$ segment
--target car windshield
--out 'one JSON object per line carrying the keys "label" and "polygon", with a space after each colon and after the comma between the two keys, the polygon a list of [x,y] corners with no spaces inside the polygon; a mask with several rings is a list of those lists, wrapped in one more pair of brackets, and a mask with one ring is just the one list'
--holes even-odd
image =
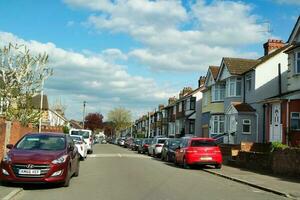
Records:
{"label": "car windshield", "polygon": [[16,145],[16,149],[25,150],[45,150],[50,151],[61,150],[65,149],[66,144],[64,136],[38,135],[28,135],[30,136],[26,136]]}
{"label": "car windshield", "polygon": [[218,145],[214,142],[216,141],[210,140],[192,140],[191,143],[191,147],[214,147]]}
{"label": "car windshield", "polygon": [[78,135],[83,136],[84,140],[85,139],[89,138],[89,132],[87,131],[73,131],[75,130],[71,131],[71,135]]}

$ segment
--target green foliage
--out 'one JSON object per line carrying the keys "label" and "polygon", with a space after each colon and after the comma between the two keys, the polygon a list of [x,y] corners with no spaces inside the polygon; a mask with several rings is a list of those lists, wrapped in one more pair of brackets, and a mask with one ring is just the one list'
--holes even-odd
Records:
{"label": "green foliage", "polygon": [[47,67],[48,60],[48,56],[46,53],[42,54],[32,54],[26,46],[22,45],[14,45],[10,44],[0,49],[0,98],[3,104],[2,111],[7,120],[18,120],[24,125],[28,125],[28,123],[36,124],[41,116],[41,112],[33,108],[32,101],[32,97],[40,92],[42,88],[43,81],[52,75],[52,69]]}
{"label": "green foliage", "polygon": [[130,110],[125,109],[126,108],[121,108],[116,108],[112,110],[108,113],[108,121],[111,121],[116,131],[118,132],[127,128],[131,126],[132,124],[132,118]]}
{"label": "green foliage", "polygon": [[68,126],[64,126],[63,128],[63,132],[66,134],[69,134],[69,130],[70,130]]}
{"label": "green foliage", "polygon": [[272,151],[273,151],[277,149],[283,149],[288,148],[288,145],[283,144],[280,142],[272,142]]}
{"label": "green foliage", "polygon": [[144,138],[146,136],[142,133],[138,133],[136,136],[136,138]]}

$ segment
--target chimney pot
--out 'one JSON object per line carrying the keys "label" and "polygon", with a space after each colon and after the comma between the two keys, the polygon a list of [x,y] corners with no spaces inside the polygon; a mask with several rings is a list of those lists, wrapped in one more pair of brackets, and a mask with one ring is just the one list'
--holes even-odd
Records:
{"label": "chimney pot", "polygon": [[264,54],[265,56],[271,53],[276,50],[285,46],[285,42],[284,44],[283,40],[273,39],[269,39],[266,43],[265,42],[263,46],[264,48]]}

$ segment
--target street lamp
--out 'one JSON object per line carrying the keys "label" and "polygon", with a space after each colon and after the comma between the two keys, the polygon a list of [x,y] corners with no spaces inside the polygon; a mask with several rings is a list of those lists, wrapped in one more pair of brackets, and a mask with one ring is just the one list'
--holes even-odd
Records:
{"label": "street lamp", "polygon": [[84,101],[83,104],[83,122],[82,122],[83,124],[83,128],[85,128],[85,117],[86,107],[86,103],[88,102]]}

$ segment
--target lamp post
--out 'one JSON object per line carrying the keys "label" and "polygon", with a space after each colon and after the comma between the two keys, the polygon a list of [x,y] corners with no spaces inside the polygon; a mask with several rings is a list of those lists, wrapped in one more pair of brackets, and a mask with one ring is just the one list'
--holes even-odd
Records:
{"label": "lamp post", "polygon": [[37,132],[41,133],[42,128],[42,124],[43,110],[43,102],[44,90],[43,92],[44,84],[44,78],[42,79],[41,88],[41,92],[40,96],[41,94],[40,101],[40,109],[41,115],[39,119],[39,131]]}
{"label": "lamp post", "polygon": [[85,128],[85,117],[86,107],[86,103],[88,102],[84,101],[83,104],[83,122],[82,122],[83,124],[83,128]]}

